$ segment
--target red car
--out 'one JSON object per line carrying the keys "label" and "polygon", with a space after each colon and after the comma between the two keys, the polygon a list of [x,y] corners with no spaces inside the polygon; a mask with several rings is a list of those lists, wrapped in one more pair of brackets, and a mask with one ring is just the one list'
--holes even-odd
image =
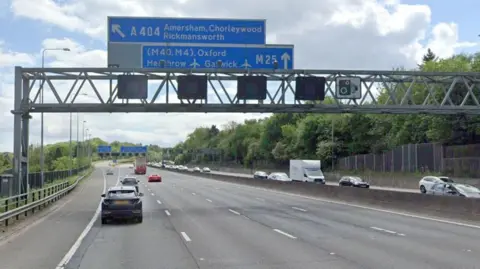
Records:
{"label": "red car", "polygon": [[162,182],[162,179],[160,175],[153,174],[148,177],[148,182]]}

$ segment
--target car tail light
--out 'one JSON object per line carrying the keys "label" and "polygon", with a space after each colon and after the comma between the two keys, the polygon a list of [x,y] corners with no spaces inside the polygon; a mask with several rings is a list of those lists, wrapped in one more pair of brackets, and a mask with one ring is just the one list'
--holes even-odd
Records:
{"label": "car tail light", "polygon": [[140,199],[133,199],[131,200],[130,201],[131,204],[136,204],[140,202]]}
{"label": "car tail light", "polygon": [[108,199],[104,199],[102,202],[102,208],[108,208],[110,204],[111,206],[112,202],[112,201]]}

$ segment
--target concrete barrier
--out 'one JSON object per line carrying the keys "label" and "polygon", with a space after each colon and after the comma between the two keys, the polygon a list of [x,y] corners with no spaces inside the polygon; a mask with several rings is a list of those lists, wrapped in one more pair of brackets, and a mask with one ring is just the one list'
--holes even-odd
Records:
{"label": "concrete barrier", "polygon": [[166,170],[168,171],[217,180],[281,191],[338,201],[369,206],[380,208],[420,214],[435,217],[453,218],[471,221],[480,221],[480,199],[470,199],[459,197],[438,196],[426,195],[418,193],[413,193],[368,189],[322,185],[312,183],[294,182],[284,182],[232,176],[186,171]]}

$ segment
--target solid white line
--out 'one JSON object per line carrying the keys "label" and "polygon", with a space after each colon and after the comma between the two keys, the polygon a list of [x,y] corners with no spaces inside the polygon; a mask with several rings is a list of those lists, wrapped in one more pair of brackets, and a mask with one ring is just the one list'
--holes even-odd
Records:
{"label": "solid white line", "polygon": [[165,212],[167,216],[171,216],[170,212],[167,210],[165,210]]}
{"label": "solid white line", "polygon": [[[81,245],[82,242],[92,228],[96,221],[100,213],[101,207],[102,199],[101,199],[95,212],[92,218],[80,235],[70,249],[63,258],[57,266],[56,269],[64,269],[75,253]],[[103,190],[102,193],[106,193],[106,177],[104,171],[102,171],[103,176],[104,180]],[[118,178],[117,183],[118,185],[119,179],[119,178]]]}
{"label": "solid white line", "polygon": [[208,199],[205,200],[209,202],[212,203],[212,200]]}
{"label": "solid white line", "polygon": [[159,200],[157,200],[158,205],[159,204],[161,204],[163,203]]}
{"label": "solid white line", "polygon": [[190,242],[191,240],[189,236],[184,232],[181,232],[181,234],[185,241]]}
{"label": "solid white line", "polygon": [[230,212],[237,215],[240,215],[240,213],[231,209],[229,209]]}
{"label": "solid white line", "polygon": [[292,209],[304,212],[308,212],[306,211],[308,210],[300,208],[296,207],[292,207]]}
{"label": "solid white line", "polygon": [[278,229],[273,229],[274,231],[278,233],[288,237],[292,239],[296,239],[296,237],[292,235],[282,231]]}

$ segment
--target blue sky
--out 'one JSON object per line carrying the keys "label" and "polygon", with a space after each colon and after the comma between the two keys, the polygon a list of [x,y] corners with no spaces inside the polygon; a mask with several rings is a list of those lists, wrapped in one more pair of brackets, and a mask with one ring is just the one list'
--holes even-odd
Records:
{"label": "blue sky", "polygon": [[[49,37],[54,38],[61,38],[65,37],[73,39],[87,47],[87,49],[105,49],[105,44],[98,40],[93,41],[86,35],[69,32],[57,27],[52,26],[42,22],[21,17],[16,17],[9,11],[11,0],[0,0],[0,11],[0,40],[4,40],[4,48],[11,50],[29,53],[39,53],[40,49],[40,42],[44,39]],[[441,22],[456,22],[459,26],[459,34],[460,40],[479,41],[480,28],[477,25],[480,8],[480,1],[472,0],[462,0],[450,1],[430,0],[424,1],[406,0],[401,2],[407,4],[425,4],[429,5],[432,11],[432,25]],[[468,52],[474,52],[476,48],[464,50]]]}
{"label": "blue sky", "polygon": [[453,0],[455,1],[435,0],[418,1],[412,0],[400,1],[406,4],[425,4],[429,6],[432,12],[432,25],[436,24],[440,22],[456,22],[459,26],[459,36],[460,40],[467,40],[475,42],[479,41],[480,28],[478,22],[479,22],[480,6],[480,1],[476,0]]}

